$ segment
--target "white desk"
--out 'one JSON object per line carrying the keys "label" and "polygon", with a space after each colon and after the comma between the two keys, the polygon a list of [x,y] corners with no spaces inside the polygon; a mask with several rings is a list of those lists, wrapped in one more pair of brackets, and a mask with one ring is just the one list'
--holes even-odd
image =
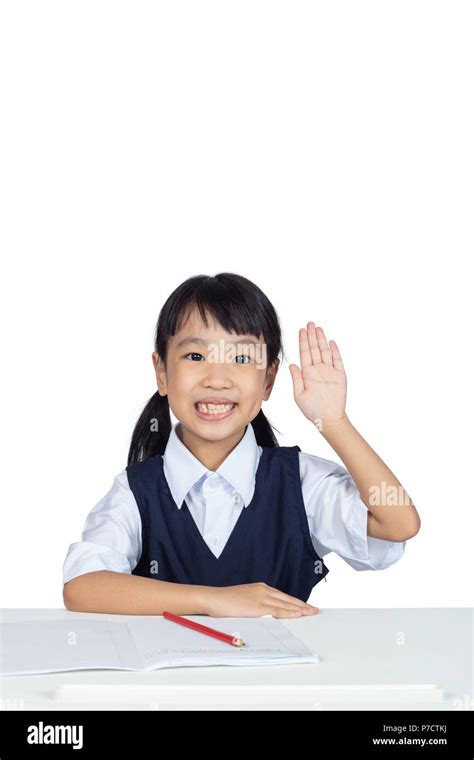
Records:
{"label": "white desk", "polygon": [[[240,668],[222,666],[170,668],[147,672],[88,670],[28,676],[2,677],[0,706],[4,709],[37,710],[150,710],[182,709],[361,710],[474,710],[473,673],[473,608],[355,609],[323,609],[316,617],[280,621],[320,656],[321,663]],[[45,619],[107,618],[114,621],[129,619],[125,616],[77,613],[59,609],[6,609],[1,612],[3,622]]]}

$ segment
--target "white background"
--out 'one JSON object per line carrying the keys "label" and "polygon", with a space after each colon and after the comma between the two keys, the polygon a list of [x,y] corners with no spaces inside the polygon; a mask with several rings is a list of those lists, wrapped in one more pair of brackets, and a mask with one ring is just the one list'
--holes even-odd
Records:
{"label": "white background", "polygon": [[310,600],[321,607],[462,606],[472,605],[473,479],[472,348],[472,276],[468,270],[473,251],[473,5],[469,2],[294,2],[202,2],[20,2],[3,2],[0,11],[2,252],[4,260],[1,290],[2,359],[1,607],[62,607],[62,566],[69,544],[79,540],[85,517],[125,466],[130,437],[138,415],[156,388],[151,358],[155,320],[169,293],[190,275],[234,271],[254,280],[274,303],[282,323],[286,356],[265,413],[283,434],[279,443],[340,461],[294,403],[288,363],[299,363],[298,329],[312,319],[339,343],[348,378],[347,416],[398,477],[413,499],[422,518],[421,532],[407,544],[405,558],[384,572],[356,572],[333,554],[325,558],[331,575],[316,587]]}

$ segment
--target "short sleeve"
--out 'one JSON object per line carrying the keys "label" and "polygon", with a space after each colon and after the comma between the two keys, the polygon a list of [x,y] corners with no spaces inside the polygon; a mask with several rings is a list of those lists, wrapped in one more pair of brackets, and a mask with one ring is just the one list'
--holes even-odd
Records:
{"label": "short sleeve", "polygon": [[367,520],[368,510],[350,473],[343,466],[329,460],[299,451],[300,473],[303,497],[311,536],[314,548],[320,557],[333,551],[355,570],[380,570],[385,569],[397,562],[404,554],[406,542],[393,542],[367,536]]}
{"label": "short sleeve", "polygon": [[131,574],[141,555],[141,517],[134,496],[129,486],[126,469],[116,476],[109,491],[93,508],[87,516],[82,535],[82,541],[70,544],[63,567],[63,584],[75,577],[92,571],[107,570]]}

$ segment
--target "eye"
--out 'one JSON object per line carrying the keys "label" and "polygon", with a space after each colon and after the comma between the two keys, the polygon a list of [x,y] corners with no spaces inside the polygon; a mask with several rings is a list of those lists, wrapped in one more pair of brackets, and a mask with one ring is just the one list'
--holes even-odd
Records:
{"label": "eye", "polygon": [[[235,357],[236,363],[241,364],[248,364],[252,362],[252,357],[247,355],[242,354]],[[187,359],[189,357],[200,357],[199,361],[206,359],[203,355],[197,352],[191,352],[186,355],[183,358]],[[194,359],[189,360],[194,362]],[[240,361],[241,359],[246,361]]]}
{"label": "eye", "polygon": [[251,363],[252,359],[251,357],[247,355],[242,354],[237,356],[236,355],[236,360],[240,359],[241,358],[249,360],[247,361],[237,361],[237,363],[244,364],[246,364]]}

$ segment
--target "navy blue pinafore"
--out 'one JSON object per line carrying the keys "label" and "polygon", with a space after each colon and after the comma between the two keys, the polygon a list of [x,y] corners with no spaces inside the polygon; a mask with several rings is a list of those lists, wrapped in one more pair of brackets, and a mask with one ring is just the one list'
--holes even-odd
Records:
{"label": "navy blue pinafore", "polygon": [[256,474],[253,498],[247,507],[243,507],[230,536],[218,558],[212,553],[201,534],[184,500],[181,509],[177,508],[164,474],[162,454],[156,455],[146,460],[129,465],[125,470],[140,513],[142,526],[142,554],[132,574],[169,582],[215,586],[226,586],[262,582],[307,602],[313,588],[329,571],[313,547],[303,500],[299,468],[299,446],[279,447],[263,447]]}

